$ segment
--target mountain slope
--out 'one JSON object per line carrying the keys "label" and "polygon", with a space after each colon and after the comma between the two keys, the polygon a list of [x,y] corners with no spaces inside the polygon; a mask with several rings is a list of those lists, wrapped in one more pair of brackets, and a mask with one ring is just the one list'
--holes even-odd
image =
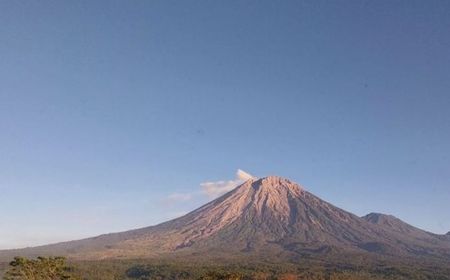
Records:
{"label": "mountain slope", "polygon": [[322,256],[334,253],[345,254],[375,254],[393,256],[427,256],[439,258],[450,258],[450,243],[439,236],[419,230],[393,217],[377,214],[370,214],[362,218],[334,206],[309,193],[297,184],[281,177],[272,176],[260,179],[251,179],[228,193],[193,211],[182,217],[155,226],[119,233],[109,234],[87,239],[19,250],[0,251],[0,257],[9,257],[13,255],[64,255],[79,259],[127,258],[144,257],[167,257],[180,255],[199,256],[230,258],[237,256],[275,256],[279,258],[295,258],[299,256]]}

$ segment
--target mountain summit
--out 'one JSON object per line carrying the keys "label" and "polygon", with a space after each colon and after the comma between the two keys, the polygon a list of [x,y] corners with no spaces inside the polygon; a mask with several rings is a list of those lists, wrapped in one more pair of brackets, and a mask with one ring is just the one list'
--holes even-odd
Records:
{"label": "mountain summit", "polygon": [[251,177],[233,190],[197,209],[179,218],[154,226],[118,233],[109,234],[87,239],[19,250],[0,251],[0,256],[23,255],[63,255],[80,259],[129,258],[185,255],[230,258],[237,256],[277,256],[277,258],[296,258],[300,256],[324,256],[335,253],[395,256],[429,256],[435,258],[450,259],[450,242],[442,236],[426,232],[409,225],[392,216],[374,213],[361,218],[337,207],[315,196],[296,183],[277,175],[258,179]]}

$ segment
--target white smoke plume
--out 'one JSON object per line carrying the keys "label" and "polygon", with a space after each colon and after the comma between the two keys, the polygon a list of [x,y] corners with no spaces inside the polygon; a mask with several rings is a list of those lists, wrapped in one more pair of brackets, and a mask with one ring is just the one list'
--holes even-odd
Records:
{"label": "white smoke plume", "polygon": [[240,169],[238,169],[236,173],[235,179],[231,180],[210,182],[205,182],[200,184],[201,188],[203,189],[203,193],[210,197],[211,198],[215,198],[233,189],[244,182],[250,179],[254,179],[255,177],[248,173]]}

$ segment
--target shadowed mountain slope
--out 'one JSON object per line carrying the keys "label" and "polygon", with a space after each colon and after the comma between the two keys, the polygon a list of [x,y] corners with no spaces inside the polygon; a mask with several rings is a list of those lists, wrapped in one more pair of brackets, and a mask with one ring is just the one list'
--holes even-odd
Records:
{"label": "shadowed mountain slope", "polygon": [[223,259],[230,259],[237,256],[267,256],[283,259],[295,259],[301,256],[324,256],[328,254],[360,254],[390,256],[426,257],[444,259],[450,259],[450,242],[442,236],[426,232],[411,226],[392,216],[373,213],[361,218],[320,199],[290,180],[274,176],[260,179],[250,179],[235,189],[184,216],[155,226],[119,233],[107,234],[92,238],[18,250],[0,251],[0,257],[8,258],[14,255],[63,255],[78,259],[91,259],[190,256],[209,257],[217,256]]}

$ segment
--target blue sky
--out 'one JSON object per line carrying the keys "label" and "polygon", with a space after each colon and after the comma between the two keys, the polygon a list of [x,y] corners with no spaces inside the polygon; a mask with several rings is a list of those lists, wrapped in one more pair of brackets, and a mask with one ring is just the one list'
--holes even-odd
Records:
{"label": "blue sky", "polygon": [[20,247],[83,237],[155,224],[194,209],[212,197],[205,194],[205,182],[219,182],[217,186],[226,187],[239,181],[235,174],[238,168],[257,176],[274,174],[291,178],[322,198],[359,215],[375,212],[390,213],[418,227],[438,233],[450,232],[450,32],[449,1],[349,1],[0,1],[0,248]]}

